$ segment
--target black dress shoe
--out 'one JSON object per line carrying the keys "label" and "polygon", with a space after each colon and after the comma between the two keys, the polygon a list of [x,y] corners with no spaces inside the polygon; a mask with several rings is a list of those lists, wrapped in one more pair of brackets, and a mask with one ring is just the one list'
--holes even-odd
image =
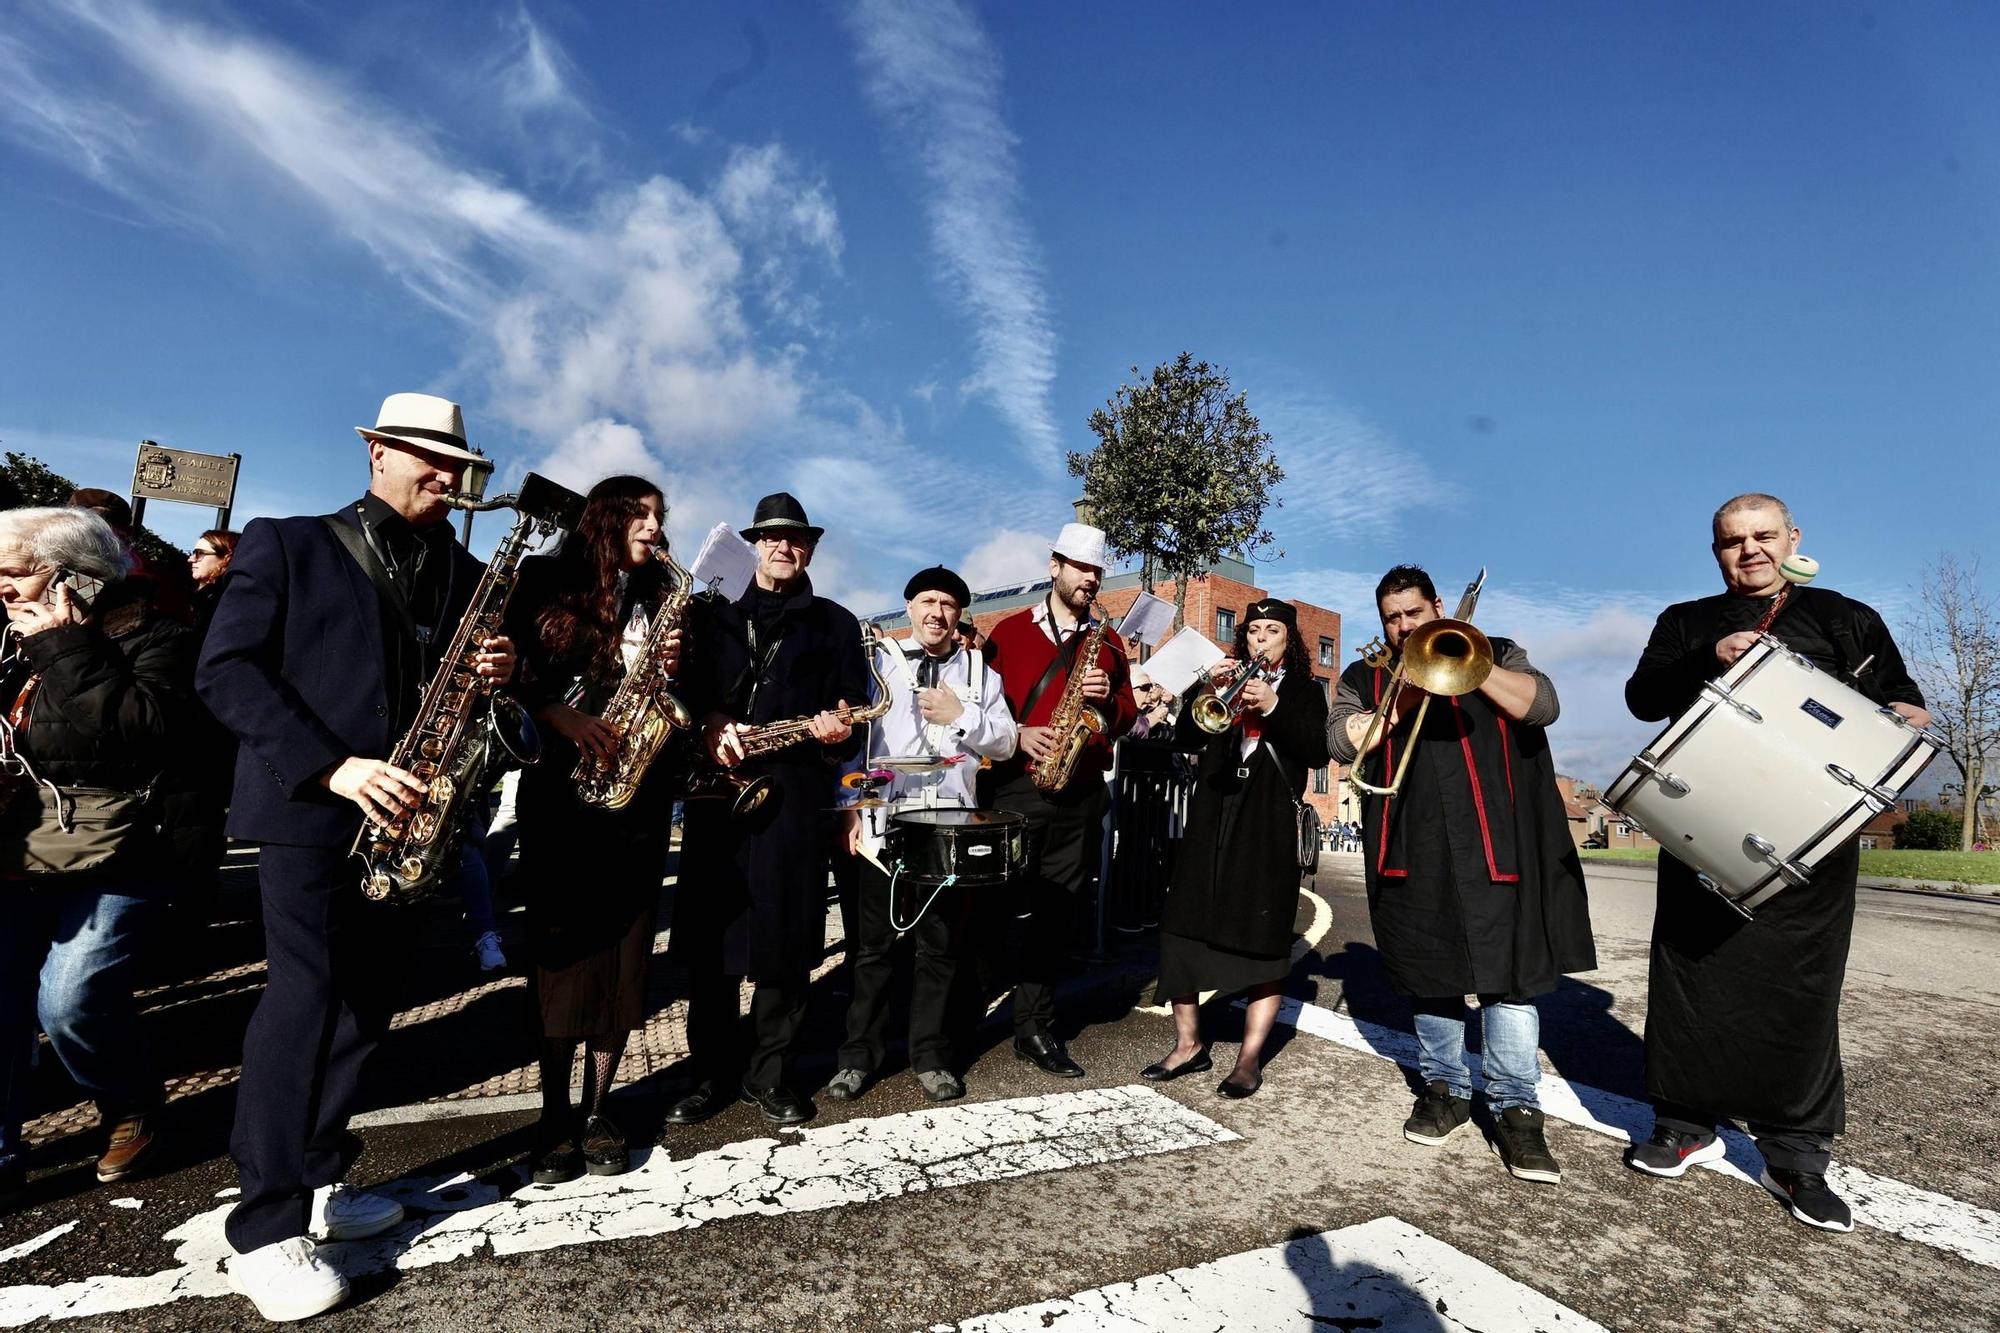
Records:
{"label": "black dress shoe", "polygon": [[713,1117],[729,1104],[730,1100],[712,1081],[703,1081],[688,1095],[673,1104],[665,1115],[666,1124],[689,1125],[699,1123]]}
{"label": "black dress shoe", "polygon": [[782,1125],[803,1123],[813,1118],[814,1111],[810,1104],[784,1085],[766,1089],[753,1088],[745,1084],[741,1091],[741,1099],[756,1105],[768,1121]]}
{"label": "black dress shoe", "polygon": [[583,1176],[585,1169],[584,1159],[575,1138],[572,1136],[552,1141],[545,1139],[538,1140],[533,1154],[532,1171],[532,1183],[546,1185],[565,1183]]}
{"label": "black dress shoe", "polygon": [[630,1166],[628,1146],[622,1133],[603,1116],[591,1116],[585,1122],[580,1147],[586,1170],[592,1175],[614,1175],[626,1173]]}
{"label": "black dress shoe", "polygon": [[1254,1084],[1245,1086],[1226,1079],[1217,1086],[1217,1094],[1227,1099],[1240,1100],[1252,1096],[1262,1087],[1261,1073]]}
{"label": "black dress shoe", "polygon": [[1140,1072],[1142,1079],[1155,1082],[1168,1082],[1188,1074],[1203,1072],[1212,1069],[1212,1061],[1208,1050],[1205,1046],[1196,1056],[1177,1066],[1170,1067],[1163,1061],[1148,1066]]}
{"label": "black dress shoe", "polygon": [[1084,1069],[1070,1058],[1059,1041],[1044,1032],[1027,1037],[1016,1037],[1012,1047],[1017,1058],[1031,1062],[1047,1073],[1064,1078],[1076,1078],[1084,1076]]}

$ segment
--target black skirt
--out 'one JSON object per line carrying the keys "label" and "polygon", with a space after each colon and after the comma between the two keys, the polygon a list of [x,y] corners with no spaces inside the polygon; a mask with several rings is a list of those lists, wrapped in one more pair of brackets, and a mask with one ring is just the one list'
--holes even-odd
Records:
{"label": "black skirt", "polygon": [[616,1035],[644,1026],[646,998],[670,828],[668,820],[647,819],[637,803],[618,813],[598,810],[578,802],[565,770],[559,782],[532,769],[520,792],[520,870],[530,929],[531,976],[543,1036],[577,1039]]}
{"label": "black skirt", "polygon": [[1290,970],[1289,956],[1264,956],[1223,949],[1199,940],[1161,930],[1159,977],[1155,990],[1156,1002],[1212,990],[1228,994],[1283,980]]}

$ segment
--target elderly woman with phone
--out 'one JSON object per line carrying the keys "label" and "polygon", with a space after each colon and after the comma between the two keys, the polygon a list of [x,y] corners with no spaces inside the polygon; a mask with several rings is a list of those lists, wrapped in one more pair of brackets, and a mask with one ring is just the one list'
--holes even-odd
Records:
{"label": "elderly woman with phone", "polygon": [[79,1087],[94,1100],[109,1134],[96,1174],[105,1183],[135,1175],[153,1155],[162,1088],[145,1049],[132,992],[133,962],[158,897],[141,885],[153,833],[149,796],[193,707],[191,637],[186,626],[160,612],[126,576],[129,558],[121,539],[103,519],[84,509],[29,508],[0,512],[0,599],[6,618],[0,649],[0,878],[0,920],[0,1199],[20,1191],[25,1181],[24,1121],[37,1026]]}

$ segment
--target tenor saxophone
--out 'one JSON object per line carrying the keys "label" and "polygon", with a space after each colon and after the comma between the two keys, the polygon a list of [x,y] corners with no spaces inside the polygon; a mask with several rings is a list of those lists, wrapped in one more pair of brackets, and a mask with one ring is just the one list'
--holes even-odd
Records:
{"label": "tenor saxophone", "polygon": [[1031,781],[1038,789],[1052,794],[1061,791],[1071,783],[1089,739],[1106,731],[1110,721],[1104,712],[1084,700],[1081,689],[1085,672],[1095,665],[1109,630],[1109,619],[1094,601],[1088,610],[1098,617],[1088,630],[1073,660],[1062,692],[1047,725],[1055,744],[1040,760],[1031,761],[1027,771]]}
{"label": "tenor saxophone", "polygon": [[[763,803],[769,793],[769,777],[761,775],[745,776],[711,764],[692,773],[682,798],[686,800],[725,799],[732,803],[732,814],[747,815]],[[740,726],[738,733],[746,759],[768,755],[810,738],[811,716],[756,726]],[[883,638],[873,625],[864,625],[861,636],[862,646],[874,684],[875,702],[864,705],[851,705],[833,710],[837,720],[849,723],[871,721],[884,715],[890,706],[891,694],[878,666],[876,648]]]}
{"label": "tenor saxophone", "polygon": [[651,551],[669,582],[638,658],[605,707],[600,719],[618,735],[617,749],[609,758],[601,760],[581,754],[572,775],[581,801],[610,811],[622,808],[631,802],[649,766],[674,733],[688,734],[694,724],[691,713],[673,691],[664,656],[669,637],[683,625],[696,588],[695,579],[661,547]]}
{"label": "tenor saxophone", "polygon": [[424,897],[455,872],[465,821],[504,756],[525,764],[539,759],[539,741],[524,711],[512,698],[482,690],[473,663],[483,641],[499,634],[521,561],[532,544],[558,528],[573,529],[585,503],[582,496],[530,472],[518,493],[487,500],[455,494],[444,497],[450,508],[474,512],[512,507],[519,517],[491,559],[440,663],[424,692],[415,718],[388,760],[426,783],[428,790],[389,824],[366,821],[352,849],[364,862],[362,889],[367,899],[411,901]]}

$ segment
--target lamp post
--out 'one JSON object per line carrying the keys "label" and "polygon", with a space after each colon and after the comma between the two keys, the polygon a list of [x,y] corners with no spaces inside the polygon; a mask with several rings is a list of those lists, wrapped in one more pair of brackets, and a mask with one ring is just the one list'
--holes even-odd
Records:
{"label": "lamp post", "polygon": [[[492,461],[484,456],[483,450],[471,445],[472,451],[481,455],[480,460],[467,463],[460,484],[460,492],[476,499],[483,499],[495,469]],[[472,526],[475,514],[469,510],[462,514],[462,543],[469,549]]]}

